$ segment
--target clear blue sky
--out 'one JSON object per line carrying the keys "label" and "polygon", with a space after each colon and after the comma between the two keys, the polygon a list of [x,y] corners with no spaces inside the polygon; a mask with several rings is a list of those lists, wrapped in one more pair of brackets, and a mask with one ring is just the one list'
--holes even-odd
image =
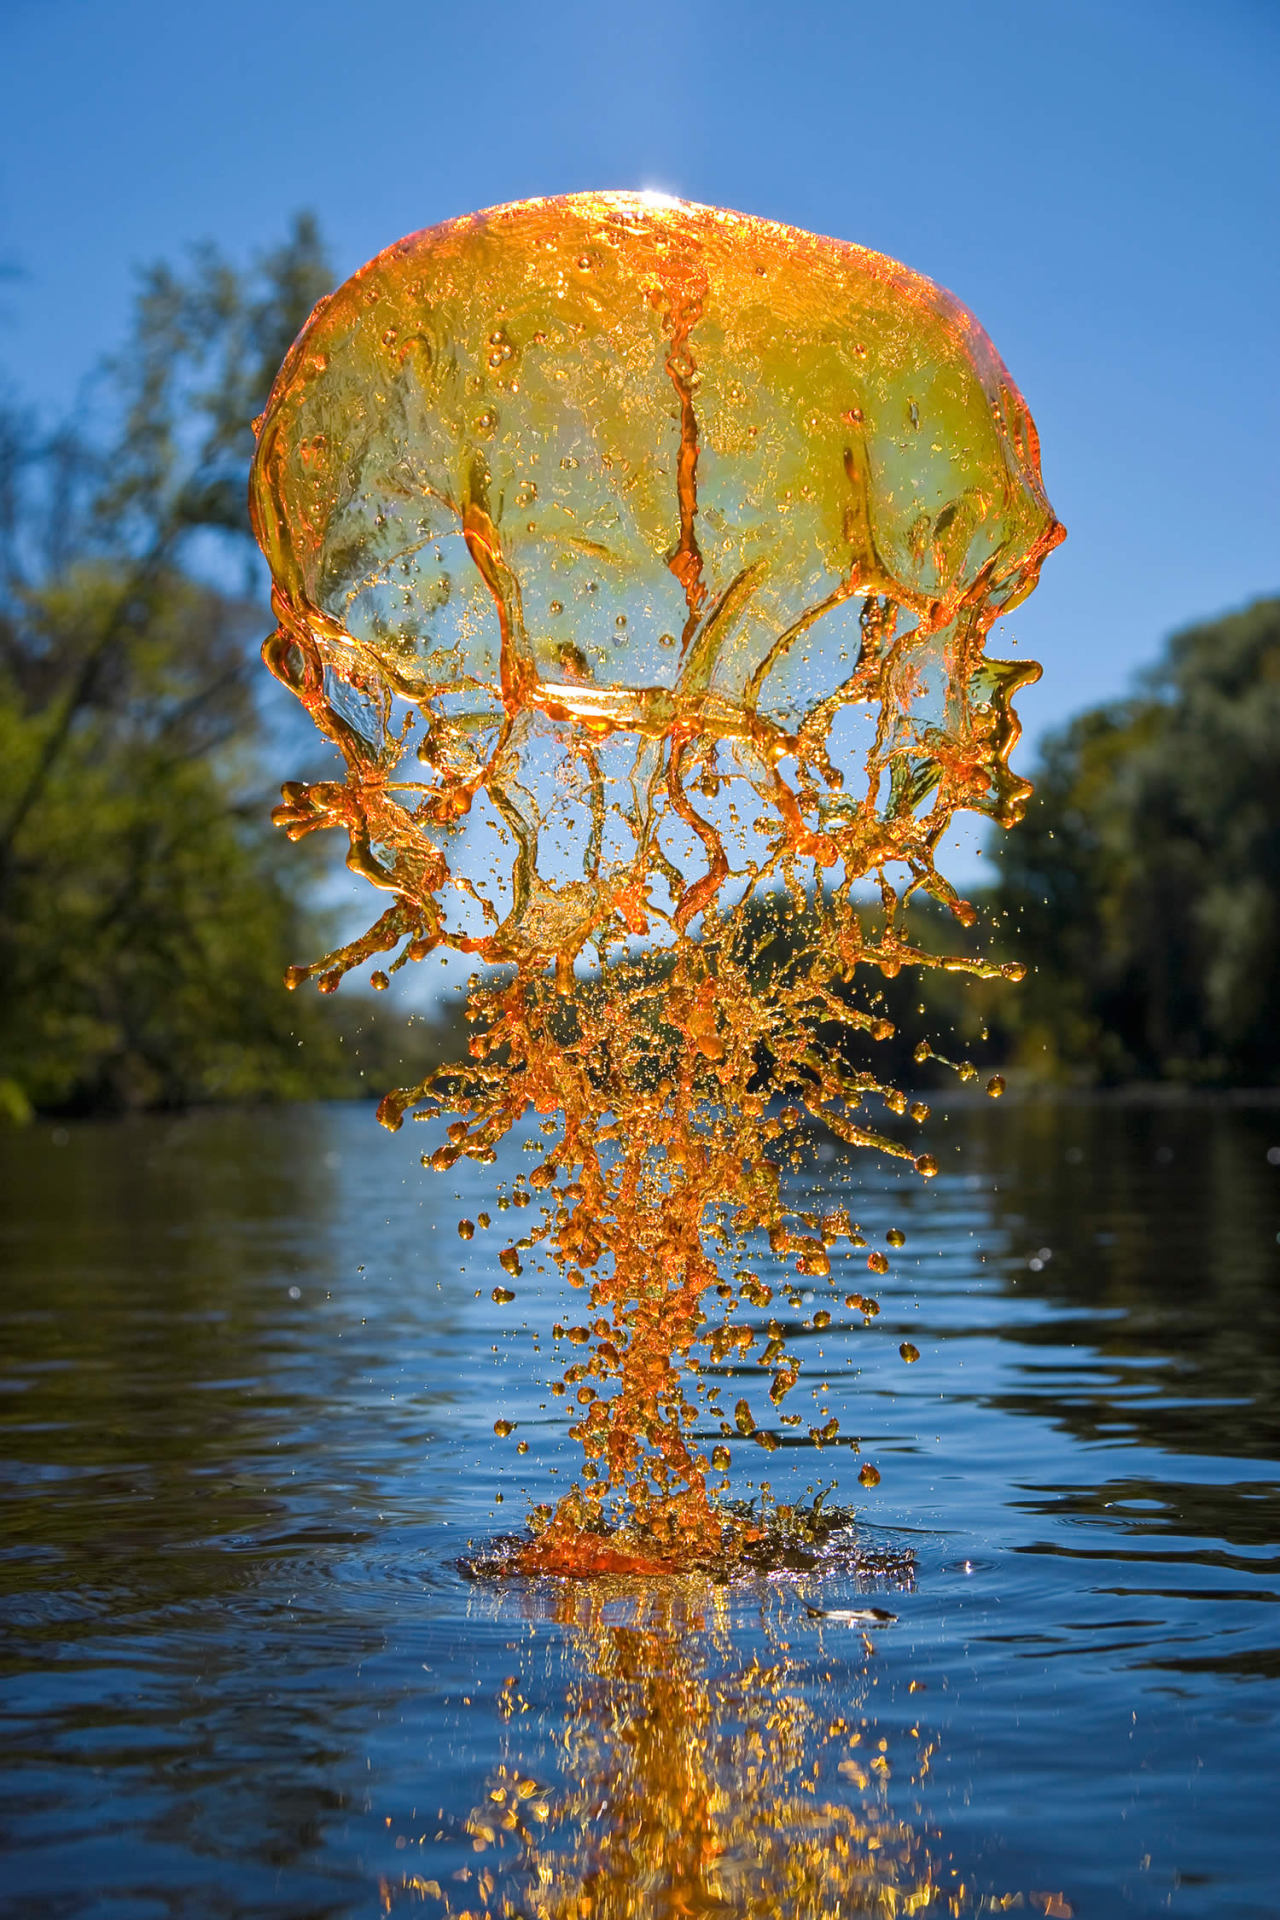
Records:
{"label": "clear blue sky", "polygon": [[55,409],[125,328],[134,266],[209,235],[235,256],[274,242],[297,207],[316,209],[342,274],[406,231],[504,199],[604,185],[656,187],[861,242],[899,257],[957,292],[991,333],[1039,420],[1049,492],[1071,535],[1013,625],[1021,651],[1044,661],[1046,680],[1020,702],[1030,732],[1119,690],[1171,628],[1280,587],[1278,448],[1280,9],[1273,0],[911,0],[694,1],[672,10],[601,0],[542,0],[538,5],[222,0],[209,8],[157,0],[0,0],[5,109],[0,127],[0,259],[18,272],[0,286],[0,363],[16,391]]}

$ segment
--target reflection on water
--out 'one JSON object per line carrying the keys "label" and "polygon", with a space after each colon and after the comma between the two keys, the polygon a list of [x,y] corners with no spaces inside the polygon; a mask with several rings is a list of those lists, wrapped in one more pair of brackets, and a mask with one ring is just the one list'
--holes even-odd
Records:
{"label": "reflection on water", "polygon": [[518,1673],[504,1678],[498,1708],[510,1746],[465,1822],[477,1858],[446,1887],[415,1870],[383,1885],[386,1904],[435,1894],[448,1911],[531,1916],[535,1920],[709,1914],[810,1916],[958,1910],[964,1891],[938,1889],[929,1845],[895,1810],[928,1770],[931,1749],[915,1727],[899,1755],[867,1716],[873,1643],[861,1635],[856,1664],[842,1679],[839,1708],[816,1692],[810,1647],[798,1658],[776,1609],[760,1608],[755,1645],[740,1653],[724,1589],[603,1583],[565,1585],[550,1604],[548,1617],[564,1630],[571,1671],[545,1777],[529,1770],[523,1721],[527,1698]]}
{"label": "reflection on water", "polygon": [[[941,1175],[928,1189],[821,1155],[815,1176],[875,1233],[907,1226],[874,1326],[819,1330],[794,1313],[799,1396],[820,1391],[863,1452],[794,1446],[760,1462],[779,1492],[826,1480],[860,1515],[856,1566],[726,1589],[475,1587],[456,1563],[561,1485],[574,1464],[535,1332],[561,1310],[554,1292],[496,1310],[483,1247],[458,1242],[455,1220],[482,1200],[418,1169],[413,1142],[386,1137],[362,1108],[36,1130],[3,1142],[0,1198],[0,1912],[9,1915],[372,1915],[401,1903],[431,1913],[825,1912],[959,1910],[1255,1916],[1275,1910],[1272,1782],[1280,1756],[1280,1289],[1280,1111],[1263,1107],[976,1104],[952,1106]],[[900,1617],[885,1631],[809,1615],[878,1597]],[[873,1494],[857,1484],[861,1460],[882,1470]]]}

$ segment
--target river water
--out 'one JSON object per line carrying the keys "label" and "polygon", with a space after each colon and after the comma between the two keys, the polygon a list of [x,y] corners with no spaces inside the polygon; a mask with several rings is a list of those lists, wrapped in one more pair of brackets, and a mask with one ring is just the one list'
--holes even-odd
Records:
{"label": "river water", "polygon": [[[1019,1911],[1056,1915],[1280,1915],[1280,1108],[1256,1103],[952,1102],[929,1132],[942,1172],[932,1183],[821,1146],[809,1180],[882,1246],[889,1226],[906,1229],[872,1326],[843,1313],[822,1333],[793,1316],[806,1370],[790,1404],[829,1406],[861,1447],[749,1449],[736,1472],[784,1497],[824,1483],[858,1516],[844,1556],[825,1571],[716,1588],[703,1581],[477,1584],[457,1563],[564,1485],[576,1463],[544,1336],[564,1308],[553,1281],[527,1271],[513,1306],[493,1304],[498,1230],[463,1244],[455,1224],[490,1204],[492,1171],[423,1172],[413,1127],[389,1137],[361,1105],[35,1128],[0,1141],[0,1914],[121,1920],[185,1916],[518,1913],[585,1916]],[[845,1285],[866,1285],[865,1256],[848,1251]],[[897,1616],[884,1624],[838,1617],[871,1605]]]}

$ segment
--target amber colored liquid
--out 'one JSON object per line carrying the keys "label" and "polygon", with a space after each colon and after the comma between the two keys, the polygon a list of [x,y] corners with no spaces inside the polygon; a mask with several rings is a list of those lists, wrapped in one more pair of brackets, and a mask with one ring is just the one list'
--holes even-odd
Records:
{"label": "amber colored liquid", "polygon": [[721,1913],[823,1920],[851,1914],[958,1913],[970,1906],[935,1837],[907,1821],[900,1808],[931,1769],[932,1742],[918,1730],[893,1748],[868,1718],[873,1649],[866,1641],[864,1669],[825,1712],[813,1702],[778,1622],[765,1620],[761,1652],[735,1659],[724,1596],[677,1581],[638,1592],[636,1582],[564,1587],[555,1616],[575,1651],[579,1676],[569,1686],[557,1739],[566,1779],[559,1791],[538,1777],[520,1751],[525,1699],[519,1674],[508,1677],[497,1708],[513,1729],[513,1759],[497,1767],[466,1823],[474,1851],[470,1874],[459,1889],[427,1880],[422,1868],[381,1885],[388,1912],[430,1894],[455,1913],[537,1916],[537,1920],[629,1920],[641,1913],[669,1916]]}
{"label": "amber colored liquid", "polygon": [[[1019,969],[919,949],[905,933],[904,903],[919,891],[973,922],[934,856],[958,809],[1014,823],[1029,790],[1007,767],[1018,730],[1011,697],[1039,668],[986,657],[990,624],[1029,593],[1061,531],[1044,498],[1031,417],[984,333],[952,297],[880,255],[744,217],[641,196],[599,194],[512,206],[415,236],[379,256],[319,308],[286,361],[261,424],[252,503],[281,621],[263,655],[342,756],[343,778],[288,784],[276,818],[292,836],[332,826],[348,834],[350,864],[391,897],[369,934],[290,977],[332,991],[348,969],[394,951],[388,974],[443,947],[475,956],[469,1059],[384,1099],[379,1116],[393,1128],[410,1112],[447,1129],[429,1164],[491,1159],[512,1127],[536,1123],[546,1150],[507,1200],[529,1225],[500,1251],[499,1301],[515,1299],[526,1261],[549,1255],[579,1292],[580,1319],[557,1332],[583,1473],[556,1510],[534,1513],[527,1566],[590,1573],[725,1562],[749,1547],[750,1526],[719,1502],[733,1446],[775,1450],[799,1367],[779,1332],[760,1345],[740,1316],[770,1293],[739,1256],[758,1232],[807,1285],[822,1285],[849,1219],[789,1212],[780,1182],[800,1129],[813,1120],[850,1143],[935,1168],[876,1122],[907,1111],[906,1095],[814,1039],[822,1022],[884,1038],[889,1023],[855,996],[858,981],[915,966],[1017,974]],[[755,1349],[765,1395],[724,1408],[702,1368]],[[820,1408],[813,1439],[841,1438]]]}

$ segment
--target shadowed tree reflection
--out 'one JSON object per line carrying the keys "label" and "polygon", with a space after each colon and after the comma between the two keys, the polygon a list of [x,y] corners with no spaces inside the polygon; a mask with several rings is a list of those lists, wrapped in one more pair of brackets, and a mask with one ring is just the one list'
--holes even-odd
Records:
{"label": "shadowed tree reflection", "polygon": [[[1273,1460],[1280,1449],[1280,1296],[1275,1283],[1280,1202],[1280,1167],[1267,1156],[1280,1140],[1280,1107],[1204,1099],[1169,1103],[1050,1100],[963,1114],[970,1183],[989,1210],[983,1260],[1010,1296],[1042,1298],[1058,1315],[1008,1322],[1000,1338],[1025,1351],[1021,1385],[990,1396],[999,1410],[1055,1420],[1081,1441],[1161,1455],[1160,1479],[1136,1469],[1081,1488],[1048,1487],[1033,1508],[1110,1516],[1157,1553],[1163,1536],[1171,1559],[1187,1560],[1177,1536],[1200,1536],[1248,1551],[1280,1539],[1280,1487],[1243,1466]],[[1080,1354],[1069,1366],[1047,1360],[1067,1343]],[[1237,1483],[1222,1478],[1223,1457],[1243,1464]],[[1193,1463],[1198,1455],[1216,1462],[1211,1482]],[[1188,1460],[1185,1479],[1169,1473],[1179,1457]],[[1231,1566],[1232,1555],[1218,1548],[1212,1563]],[[1236,1564],[1259,1570],[1256,1556]]]}

